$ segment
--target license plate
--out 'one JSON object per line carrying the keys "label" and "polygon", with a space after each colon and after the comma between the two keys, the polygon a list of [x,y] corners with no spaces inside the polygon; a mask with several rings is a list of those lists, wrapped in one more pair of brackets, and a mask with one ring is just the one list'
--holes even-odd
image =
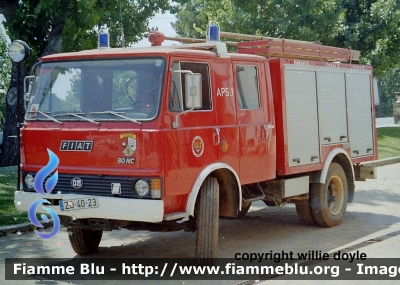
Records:
{"label": "license plate", "polygon": [[81,209],[94,208],[99,207],[98,199],[95,197],[91,197],[87,198],[83,198],[67,200],[60,200],[59,204],[61,211],[79,210]]}

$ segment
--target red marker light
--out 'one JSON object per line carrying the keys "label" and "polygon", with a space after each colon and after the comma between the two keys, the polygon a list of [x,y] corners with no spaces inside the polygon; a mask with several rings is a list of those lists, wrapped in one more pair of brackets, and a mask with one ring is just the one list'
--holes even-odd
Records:
{"label": "red marker light", "polygon": [[148,39],[151,44],[151,46],[161,46],[162,42],[166,39],[165,38],[164,34],[158,31],[150,31],[148,38]]}

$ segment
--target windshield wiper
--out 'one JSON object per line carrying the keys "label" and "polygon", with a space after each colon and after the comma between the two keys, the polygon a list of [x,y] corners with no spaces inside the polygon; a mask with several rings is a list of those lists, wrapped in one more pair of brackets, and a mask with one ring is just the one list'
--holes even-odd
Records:
{"label": "windshield wiper", "polygon": [[121,114],[125,114],[125,112],[120,112],[116,113],[118,112],[109,111],[105,111],[103,112],[91,112],[91,114],[109,114],[117,116],[125,119],[135,123],[139,125],[142,125],[142,123],[134,119],[130,118],[126,116],[121,115]]}
{"label": "windshield wiper", "polygon": [[73,116],[90,122],[95,124],[99,125],[99,122],[93,120],[79,115],[85,115],[85,113],[76,113],[78,114],[72,113],[66,113],[64,114],[60,114],[54,115],[54,117],[65,116]]}
{"label": "windshield wiper", "polygon": [[[64,123],[54,118],[39,110],[34,111],[36,112],[28,112],[31,113],[38,113],[46,117],[47,118],[48,118],[57,123],[61,124]],[[50,111],[49,114],[51,114]]]}

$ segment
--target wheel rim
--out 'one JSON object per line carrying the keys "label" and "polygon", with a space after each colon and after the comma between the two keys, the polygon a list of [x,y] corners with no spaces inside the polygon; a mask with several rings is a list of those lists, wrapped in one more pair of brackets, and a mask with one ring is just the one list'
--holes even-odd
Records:
{"label": "wheel rim", "polygon": [[332,215],[338,215],[342,211],[344,200],[344,196],[343,191],[344,193],[344,188],[343,183],[339,176],[332,176],[328,186],[328,206],[329,210]]}

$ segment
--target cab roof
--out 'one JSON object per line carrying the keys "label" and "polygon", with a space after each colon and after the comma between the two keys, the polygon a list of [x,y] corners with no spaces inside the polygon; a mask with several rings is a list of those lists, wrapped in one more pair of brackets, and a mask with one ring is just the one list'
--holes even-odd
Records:
{"label": "cab roof", "polygon": [[[131,48],[133,47],[125,48],[110,48],[86,50],[82,51],[65,53],[54,54],[45,56],[40,59],[41,62],[60,61],[86,60],[97,59],[107,59],[136,56],[154,56],[181,55],[190,58],[219,58],[215,51],[207,50],[200,46],[196,49],[196,45],[191,45],[194,48],[185,48],[190,45],[179,45],[176,46],[163,46],[149,47]],[[235,59],[260,60],[265,59],[264,57],[255,55],[245,54],[227,53],[228,57]]]}

